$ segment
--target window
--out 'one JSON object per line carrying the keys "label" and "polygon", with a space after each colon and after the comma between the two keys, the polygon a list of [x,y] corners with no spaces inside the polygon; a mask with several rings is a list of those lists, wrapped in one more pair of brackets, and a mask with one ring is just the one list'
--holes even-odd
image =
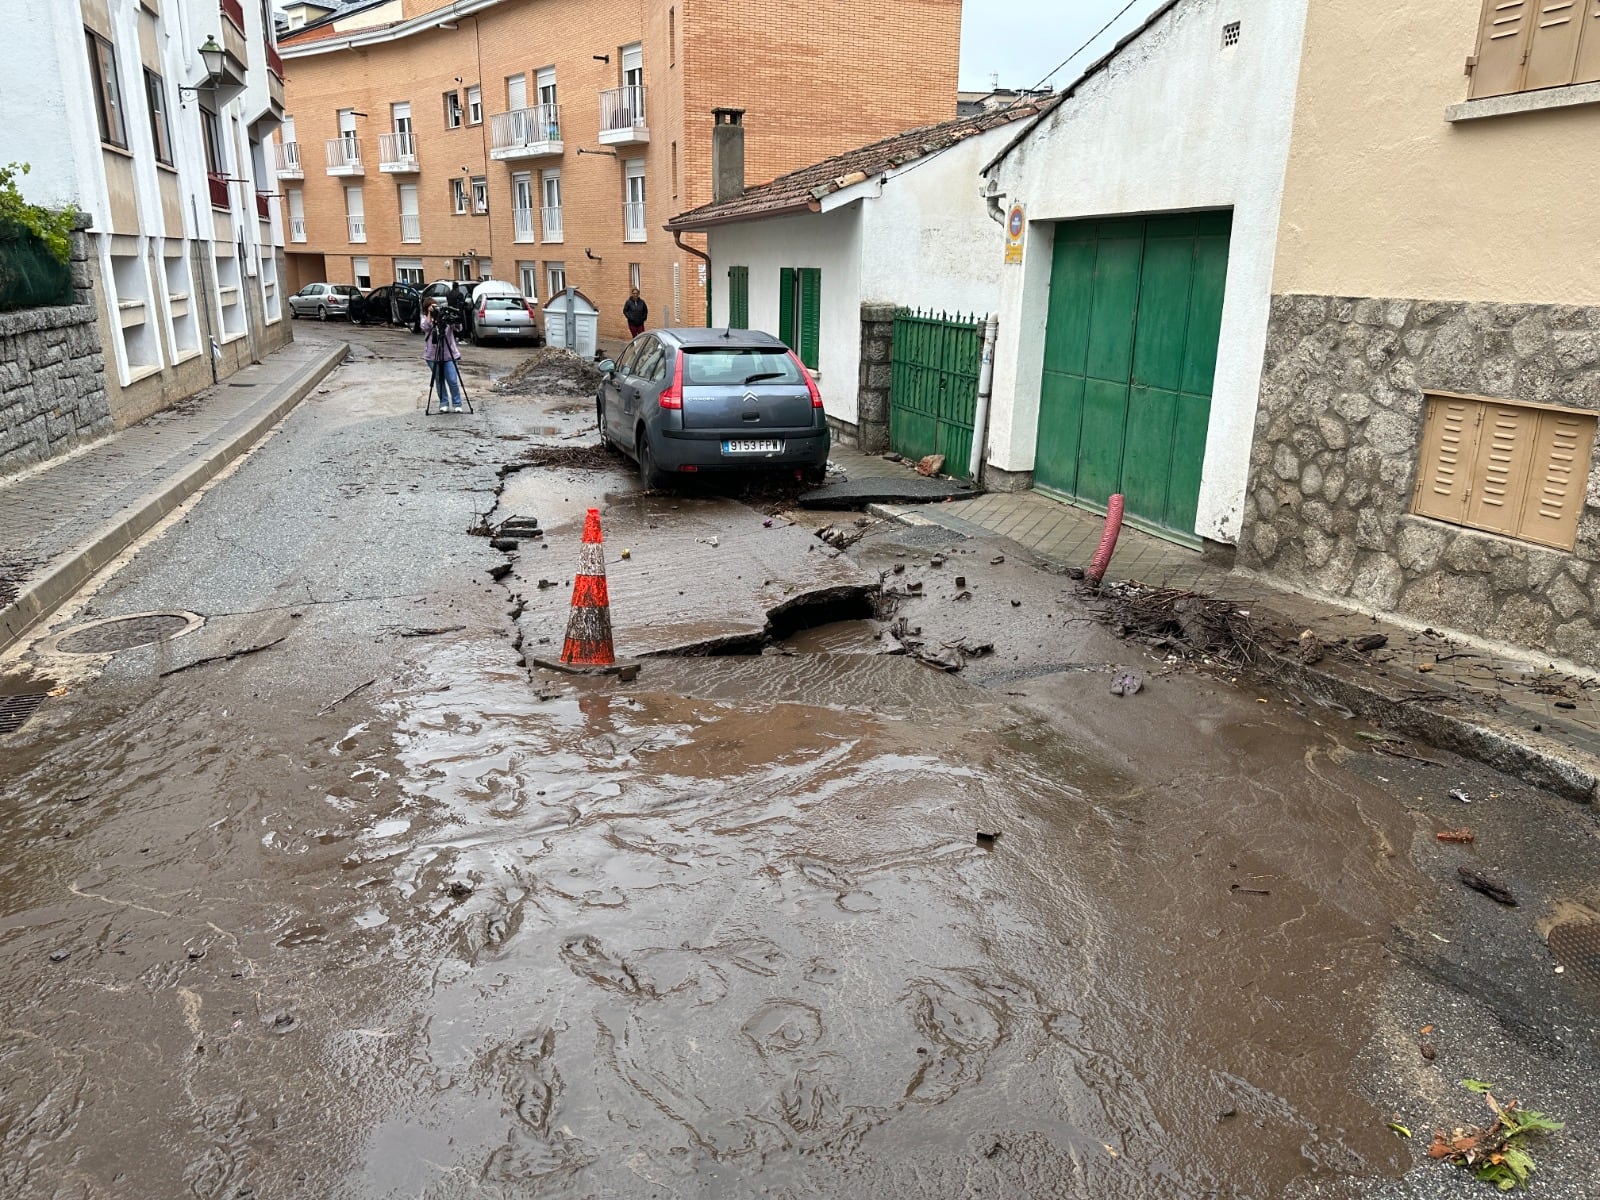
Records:
{"label": "window", "polygon": [[1600,20],[1586,19],[1593,5],[1570,3],[1565,0],[1484,0],[1477,51],[1471,63],[1470,98],[1480,98],[1588,82],[1600,81]]}
{"label": "window", "polygon": [[481,258],[476,261],[478,279],[494,279],[494,272],[492,259],[486,258]]}
{"label": "window", "polygon": [[519,73],[506,78],[507,111],[517,111],[527,107],[527,81],[525,73]]}
{"label": "window", "polygon": [[670,158],[672,196],[675,205],[678,199],[679,193],[678,144],[674,139],[670,144]]}
{"label": "window", "polygon": [[665,379],[665,370],[668,353],[659,339],[647,335],[634,363],[631,374],[640,379],[653,381]]}
{"label": "window", "polygon": [[226,174],[220,121],[215,113],[202,106],[200,112],[207,169],[212,176],[221,176]]}
{"label": "window", "polygon": [[728,302],[728,327],[735,329],[748,329],[748,298],[749,270],[748,266],[730,266],[728,274],[729,281]]}
{"label": "window", "polygon": [[363,243],[367,240],[364,219],[364,205],[363,190],[361,186],[346,186],[344,190],[346,203],[348,232],[348,240],[353,243]]}
{"label": "window", "polygon": [[444,112],[445,123],[447,128],[459,128],[463,122],[463,116],[460,95],[458,91],[449,91],[443,94]]}
{"label": "window", "polygon": [[643,86],[642,46],[639,42],[620,48],[620,58],[622,70],[622,85],[627,88],[637,88]]}
{"label": "window", "polygon": [[542,105],[553,105],[557,103],[556,71],[554,67],[541,68],[537,73],[536,80],[538,91],[538,102]]}
{"label": "window", "polygon": [[359,289],[367,289],[371,287],[370,266],[368,257],[352,257],[352,272],[355,284]]}
{"label": "window", "polygon": [[391,115],[392,129],[395,133],[409,135],[413,130],[410,102],[396,102],[391,104]]}
{"label": "window", "polygon": [[820,268],[786,268],[780,269],[779,322],[779,336],[800,358],[806,367],[816,371],[818,364],[820,321]]}
{"label": "window", "polygon": [[675,7],[669,7],[668,18],[668,35],[669,67],[676,66],[676,32]]}
{"label": "window", "polygon": [[548,296],[552,299],[561,294],[567,287],[564,263],[546,261],[546,269]]}
{"label": "window", "polygon": [[643,160],[634,159],[624,162],[624,242],[642,242],[646,240],[646,198],[645,165]]}
{"label": "window", "polygon": [[472,260],[469,258],[461,258],[456,262],[457,274],[457,279],[464,282],[473,280],[474,276]]}
{"label": "window", "polygon": [[685,384],[727,386],[739,387],[749,384],[791,385],[804,383],[799,371],[790,355],[781,351],[742,347],[729,349],[710,347],[685,350],[683,380]]}
{"label": "window", "polygon": [[395,278],[398,282],[420,287],[424,281],[424,268],[422,260],[418,258],[409,259],[395,258],[394,263]]}
{"label": "window", "polygon": [[542,201],[541,220],[543,232],[543,240],[547,242],[559,242],[563,240],[563,232],[561,198],[561,182],[559,169],[542,171],[541,178]]}
{"label": "window", "polygon": [[480,85],[474,85],[467,88],[467,117],[468,123],[474,125],[481,124],[483,119],[482,93]]}
{"label": "window", "polygon": [[154,150],[157,161],[170,166],[173,162],[171,144],[171,134],[165,99],[164,85],[161,75],[145,68],[144,74],[147,103],[151,122]]}
{"label": "window", "polygon": [[629,283],[630,289],[640,289],[642,286],[641,280],[642,276],[642,264],[634,262],[629,264]]}
{"label": "window", "polygon": [[1413,513],[1567,550],[1573,549],[1586,491],[1596,430],[1596,414],[1552,407],[1441,393],[1428,395]]}
{"label": "window", "polygon": [[518,262],[517,266],[519,286],[523,296],[536,300],[538,295],[538,276],[537,265],[532,262]]}
{"label": "window", "polygon": [[115,49],[110,42],[87,29],[86,33],[101,141],[123,149],[128,148]]}
{"label": "window", "polygon": [[467,181],[460,178],[452,178],[450,182],[452,203],[452,208],[455,215],[464,215],[468,212]]}
{"label": "window", "polygon": [[291,189],[287,192],[290,242],[301,243],[307,242],[307,230],[304,209],[303,191],[299,189]]}
{"label": "window", "polygon": [[487,177],[478,176],[471,179],[472,204],[474,213],[481,214],[486,214],[489,210]]}

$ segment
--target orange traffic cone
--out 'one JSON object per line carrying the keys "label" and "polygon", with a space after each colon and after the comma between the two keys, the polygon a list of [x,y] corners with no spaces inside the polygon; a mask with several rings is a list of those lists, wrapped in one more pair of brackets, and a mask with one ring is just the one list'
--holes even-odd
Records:
{"label": "orange traffic cone", "polygon": [[560,661],[563,666],[584,667],[610,667],[615,661],[599,510],[591,507],[587,512],[580,555],[580,563],[574,583],[570,617]]}

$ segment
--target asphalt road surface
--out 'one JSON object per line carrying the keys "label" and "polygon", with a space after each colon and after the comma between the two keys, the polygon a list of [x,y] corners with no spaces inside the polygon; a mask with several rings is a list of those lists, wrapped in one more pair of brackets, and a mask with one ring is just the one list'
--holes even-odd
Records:
{"label": "asphalt road surface", "polygon": [[[0,665],[58,692],[0,751],[0,1193],[25,1200],[127,1197],[1127,1197],[1476,1196],[1490,1190],[1425,1153],[1431,1133],[1488,1119],[1468,1077],[1569,1124],[1535,1146],[1537,1195],[1600,1197],[1596,977],[1545,939],[1600,912],[1594,812],[1417,746],[1420,761],[1376,754],[1355,722],[1217,664],[1173,662],[1110,635],[1065,581],[986,543],[874,523],[842,554],[791,521],[775,495],[641,495],[627,463],[592,454],[592,396],[496,396],[516,351],[467,351],[475,415],[423,416],[418,342],[397,330],[356,330],[354,356],[260,448]],[[571,678],[531,665],[559,647],[587,508],[601,509],[618,654],[643,656],[637,679]],[[952,673],[885,651],[893,619],[932,645],[994,646]],[[468,530],[513,515],[538,516],[544,534],[504,553]],[[1508,908],[1458,883],[1461,864],[1506,882],[1521,902]],[[1129,668],[1145,680],[1137,696],[1113,697],[1108,683]],[[1435,839],[1461,825],[1476,831],[1470,846]]]}

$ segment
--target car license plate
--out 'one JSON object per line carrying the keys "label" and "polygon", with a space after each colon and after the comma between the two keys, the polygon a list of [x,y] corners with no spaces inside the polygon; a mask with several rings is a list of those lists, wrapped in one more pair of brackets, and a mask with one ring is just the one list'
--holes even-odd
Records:
{"label": "car license plate", "polygon": [[725,440],[722,444],[723,454],[770,453],[780,452],[784,449],[782,439],[741,439],[739,440]]}

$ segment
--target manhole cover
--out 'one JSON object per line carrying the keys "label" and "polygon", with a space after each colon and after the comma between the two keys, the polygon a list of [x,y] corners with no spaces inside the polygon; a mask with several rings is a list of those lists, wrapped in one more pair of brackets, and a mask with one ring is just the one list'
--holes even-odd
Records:
{"label": "manhole cover", "polygon": [[0,734],[6,734],[17,731],[38,710],[48,693],[29,693],[13,695],[0,695]]}
{"label": "manhole cover", "polygon": [[105,655],[181,636],[199,628],[204,619],[196,614],[183,612],[154,612],[104,619],[80,625],[55,637],[53,648],[57,652],[78,655]]}
{"label": "manhole cover", "polygon": [[1575,978],[1592,986],[1600,987],[1600,923],[1587,921],[1561,923],[1552,927],[1547,936],[1547,944],[1553,956]]}

